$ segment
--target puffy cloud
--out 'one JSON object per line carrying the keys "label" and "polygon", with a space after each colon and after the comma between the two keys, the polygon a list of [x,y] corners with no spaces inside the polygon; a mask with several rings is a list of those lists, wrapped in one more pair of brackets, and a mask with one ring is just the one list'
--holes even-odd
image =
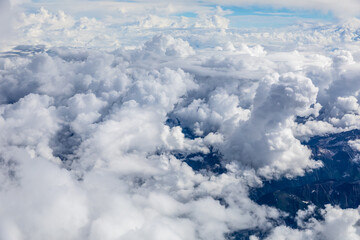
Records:
{"label": "puffy cloud", "polygon": [[[186,164],[171,155],[174,150],[189,153],[208,152],[211,144],[220,144],[224,141],[221,133],[210,133],[204,138],[189,139],[185,137],[180,126],[167,126],[165,123],[169,114],[191,94],[198,91],[199,85],[192,75],[181,70],[164,67],[148,69],[140,64],[167,57],[161,46],[154,54],[154,58],[145,57],[149,50],[145,47],[135,51],[106,53],[94,50],[78,50],[62,48],[42,49],[27,55],[4,59],[2,65],[3,93],[0,127],[5,134],[1,140],[3,168],[1,172],[3,187],[1,194],[8,203],[0,210],[4,213],[1,221],[4,237],[13,238],[27,238],[33,228],[34,238],[109,239],[123,238],[134,239],[146,237],[150,239],[168,238],[181,239],[222,239],[224,234],[240,228],[251,228],[266,222],[268,218],[275,218],[280,215],[276,210],[259,206],[248,199],[247,180],[236,173],[212,178],[195,172]],[[213,93],[207,104],[220,116],[219,123],[228,122],[233,125],[248,118],[249,111],[239,107],[237,98],[220,88]],[[170,44],[166,42],[165,47],[189,46],[182,40],[160,36],[161,41],[170,39]],[[30,198],[22,202],[14,202],[9,199],[19,195]],[[20,213],[29,207],[33,210],[22,218]],[[21,47],[19,51],[34,51],[29,47]],[[217,200],[226,197],[227,206]],[[32,223],[27,224],[31,215],[35,216]],[[38,190],[36,194],[30,194],[35,186]],[[23,79],[24,88],[17,88]],[[153,39],[144,46],[155,43]],[[210,206],[215,212],[206,211]]]}
{"label": "puffy cloud", "polygon": [[148,29],[149,28],[185,28],[189,26],[189,24],[187,18],[181,18],[180,21],[177,19],[173,19],[162,17],[155,15],[150,15],[143,18],[139,21],[139,27],[142,28]]}
{"label": "puffy cloud", "polygon": [[350,140],[348,143],[353,150],[358,151],[360,152],[360,140],[358,139],[354,140]]}
{"label": "puffy cloud", "polygon": [[360,109],[359,108],[359,103],[358,105],[357,100],[354,96],[351,96],[347,97],[338,97],[330,114],[333,116],[342,116],[347,113],[353,113],[358,114]]}
{"label": "puffy cloud", "polygon": [[296,240],[305,239],[327,239],[331,240],[340,239],[360,239],[358,222],[360,218],[359,209],[347,209],[343,210],[338,207],[333,207],[327,204],[321,212],[325,220],[321,221],[311,217],[308,221],[304,223],[302,218],[311,215],[314,209],[311,207],[307,211],[298,211],[298,220],[304,229],[300,230],[294,229],[285,226],[281,226],[274,229],[272,233],[265,239],[292,239]]}
{"label": "puffy cloud", "polygon": [[28,151],[36,156],[41,156],[55,161],[59,161],[53,157],[51,148],[48,146],[50,140],[59,129],[60,121],[57,116],[56,109],[53,105],[53,99],[47,96],[42,96],[35,94],[30,94],[13,104],[2,105],[0,109],[1,114],[0,119],[0,128],[3,133],[0,142],[1,146],[5,147],[12,146],[26,147]]}
{"label": "puffy cloud", "polygon": [[307,121],[303,124],[296,124],[293,128],[294,135],[299,139],[308,141],[311,137],[316,136],[322,136],[330,133],[334,133],[343,131],[343,129],[339,128],[337,128],[330,123],[329,122],[321,121],[320,121],[311,120]]}
{"label": "puffy cloud", "polygon": [[149,41],[145,43],[144,48],[144,52],[149,53],[153,53],[157,55],[163,55],[171,57],[186,57],[195,53],[193,49],[190,47],[188,42],[184,41],[181,39],[174,39],[173,37],[166,35],[167,36],[162,35],[158,35],[153,37],[152,41]]}
{"label": "puffy cloud", "polygon": [[227,18],[217,15],[210,16],[202,15],[198,18],[200,18],[193,26],[196,28],[217,28],[224,29],[228,28],[229,23],[231,22]]}
{"label": "puffy cloud", "polygon": [[[2,188],[0,193],[4,202],[0,222],[3,236],[7,238],[26,238],[32,234],[33,238],[114,239],[121,237],[128,239],[146,238],[153,239],[222,239],[225,233],[263,225],[266,229],[273,225],[266,220],[281,216],[277,210],[257,205],[248,198],[248,184],[258,185],[259,181],[251,170],[245,175],[234,169],[217,177],[211,173],[196,173],[185,163],[171,155],[172,151],[191,153],[208,153],[210,146],[223,143],[223,133],[229,133],[225,125],[235,126],[249,118],[250,111],[239,107],[239,98],[222,88],[216,89],[206,103],[214,115],[221,132],[210,132],[203,136],[193,139],[186,138],[181,126],[169,126],[165,124],[169,115],[188,98],[200,90],[200,84],[193,75],[182,70],[158,66],[154,69],[148,69],[141,64],[168,57],[161,44],[153,58],[145,57],[149,50],[144,47],[135,51],[117,51],[110,53],[94,50],[81,50],[61,48],[37,49],[25,46],[18,48],[18,52],[31,53],[3,59],[1,72],[3,97],[1,108],[0,128],[4,134],[1,139],[1,176]],[[193,51],[185,41],[168,37],[160,36],[160,41],[171,39],[164,46],[186,46]],[[24,196],[14,201],[10,200],[16,196]],[[155,44],[153,39],[144,46]],[[27,207],[32,208],[24,216]],[[189,55],[180,58],[193,57]]]}
{"label": "puffy cloud", "polygon": [[228,158],[253,167],[259,169],[259,173],[269,178],[278,176],[284,174],[291,176],[302,175],[305,168],[315,168],[322,165],[310,159],[311,155],[311,151],[301,144],[294,136],[291,130],[291,126],[294,116],[299,115],[316,101],[317,89],[309,79],[300,75],[290,74],[284,75],[268,79],[259,86],[254,102],[254,106],[248,121],[235,130],[229,141],[227,149],[223,151]]}
{"label": "puffy cloud", "polygon": [[195,133],[200,136],[207,134],[210,132],[230,133],[235,126],[249,118],[249,110],[239,107],[239,101],[237,96],[228,94],[225,89],[215,89],[212,93],[211,92],[207,103],[202,99],[194,99],[188,106],[175,111],[175,116],[180,119],[183,124],[194,129]]}
{"label": "puffy cloud", "polygon": [[[77,239],[82,238],[83,227],[87,224],[88,220],[87,198],[85,193],[67,170],[63,169],[44,158],[31,156],[28,151],[21,147],[12,147],[2,151],[1,155],[2,163],[1,179],[12,182],[2,186],[1,193],[1,218],[0,222],[1,238],[12,239],[40,239],[44,238],[61,239],[65,238],[72,239]],[[9,168],[6,172],[4,168]]]}
{"label": "puffy cloud", "polygon": [[[359,55],[354,31],[342,31],[346,26],[305,27],[300,30],[277,32],[244,32],[227,29],[229,23],[221,9],[192,20],[175,16],[137,16],[118,23],[112,18],[99,19],[79,18],[60,12],[56,14],[41,8],[40,12],[22,15],[23,22],[18,25],[18,38],[9,42],[9,46],[24,43],[45,45],[21,45],[8,52],[1,53],[0,70],[0,168],[0,220],[1,238],[12,239],[65,239],[224,239],[225,234],[246,229],[259,229],[265,232],[274,229],[268,239],[305,239],[340,236],[332,232],[336,225],[342,226],[341,235],[357,240],[358,211],[327,206],[323,211],[324,221],[304,219],[313,213],[298,212],[298,221],[302,228],[295,230],[285,226],[276,226],[284,214],[273,208],[256,204],[249,197],[249,188],[261,186],[263,178],[293,177],[304,174],[306,170],[322,166],[311,158],[311,151],[300,142],[312,136],[342,131],[359,127],[359,88],[357,80]],[[207,165],[205,156],[216,153],[224,173],[219,174],[206,169],[195,171],[183,159],[193,154],[195,159]],[[349,145],[357,150],[358,141],[350,141]],[[335,46],[342,49],[332,51]]]}

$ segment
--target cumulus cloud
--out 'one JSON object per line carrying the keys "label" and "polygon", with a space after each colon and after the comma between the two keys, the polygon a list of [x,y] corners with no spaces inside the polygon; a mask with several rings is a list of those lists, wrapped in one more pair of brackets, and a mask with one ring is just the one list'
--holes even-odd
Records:
{"label": "cumulus cloud", "polygon": [[259,170],[260,174],[269,177],[285,173],[289,175],[302,175],[305,168],[314,168],[322,165],[311,160],[311,151],[305,147],[301,145],[300,141],[295,138],[291,130],[291,126],[294,116],[301,116],[303,111],[308,109],[315,103],[318,90],[308,78],[293,74],[285,74],[282,76],[277,76],[265,80],[258,88],[250,118],[246,123],[235,130],[228,143],[229,149],[224,150],[225,154],[229,158],[251,166]]}
{"label": "cumulus cloud", "polygon": [[[224,137],[219,133],[210,133],[204,138],[189,139],[185,137],[181,126],[167,126],[166,122],[168,115],[191,94],[198,92],[199,86],[193,75],[182,70],[160,66],[156,69],[148,69],[142,64],[168,57],[192,57],[181,53],[185,50],[177,46],[187,46],[192,55],[195,51],[183,40],[165,36],[157,36],[135,51],[106,53],[102,51],[55,48],[48,50],[41,48],[37,52],[2,59],[1,90],[4,94],[2,99],[0,128],[4,134],[1,139],[2,163],[1,179],[3,188],[1,193],[5,202],[1,221],[4,237],[11,239],[34,237],[39,238],[98,239],[115,239],[121,237],[128,239],[142,238],[146,236],[150,239],[222,239],[225,233],[241,229],[251,228],[264,224],[264,228],[272,227],[267,218],[276,218],[281,215],[277,210],[257,205],[248,198],[247,184],[260,184],[250,178],[246,179],[237,172],[211,177],[195,172],[187,164],[171,155],[172,151],[191,153],[208,153],[210,145],[222,143]],[[220,117],[219,121],[237,122],[247,118],[248,112],[233,103],[238,98],[219,89],[208,102]],[[10,201],[13,196],[27,196],[28,201]],[[18,51],[31,52],[34,48],[22,46]],[[228,109],[222,109],[218,102],[222,97]],[[28,207],[32,209],[23,216],[22,212]],[[175,49],[170,55],[166,55],[167,49]],[[158,48],[148,48],[152,44],[159,44]],[[23,88],[16,88],[23,79]],[[218,198],[227,202],[226,207]],[[207,208],[212,208],[215,212],[208,212]]]}
{"label": "cumulus cloud", "polygon": [[355,139],[357,140],[352,140],[348,142],[348,143],[353,150],[358,151],[360,151],[360,143],[359,139]]}
{"label": "cumulus cloud", "polygon": [[[344,210],[337,207],[333,207],[327,204],[321,212],[323,216],[324,220],[322,221],[317,220],[311,217],[314,210],[313,206],[308,208],[310,209],[303,211],[299,211],[297,216],[298,222],[304,228],[301,230],[293,229],[285,226],[281,226],[274,229],[270,235],[265,239],[292,239],[296,240],[305,239],[327,239],[331,240],[340,239],[360,239],[358,222],[360,218],[359,209],[348,209]],[[305,217],[309,218],[310,215],[310,219],[307,220],[309,221],[303,222]]]}
{"label": "cumulus cloud", "polygon": [[[263,179],[290,178],[305,174],[307,170],[322,167],[322,163],[312,159],[311,151],[300,142],[313,136],[359,128],[359,85],[357,80],[359,55],[355,31],[336,31],[347,27],[338,25],[319,28],[305,28],[300,31],[266,32],[244,32],[227,29],[229,22],[220,10],[191,20],[175,16],[139,16],[116,25],[113,19],[78,18],[61,12],[54,13],[42,7],[37,13],[23,14],[22,21],[17,26],[17,39],[10,40],[7,46],[18,45],[10,51],[0,53],[0,68],[0,169],[0,230],[1,238],[12,239],[224,239],[226,234],[247,229],[259,229],[270,234],[268,239],[292,238],[297,239],[335,238],[341,234],[351,239],[358,239],[357,222],[359,218],[358,210],[327,206],[322,211],[323,221],[312,218],[313,209],[297,213],[298,225],[302,227],[297,230],[278,224],[285,215],[277,209],[258,205],[249,198],[250,188],[261,186]],[[208,165],[205,156],[216,153],[222,172],[216,173],[206,168],[196,171],[187,164],[185,158],[192,154],[194,160]],[[359,144],[355,139],[348,144],[356,150]],[[338,225],[342,227],[340,233],[331,231]]]}

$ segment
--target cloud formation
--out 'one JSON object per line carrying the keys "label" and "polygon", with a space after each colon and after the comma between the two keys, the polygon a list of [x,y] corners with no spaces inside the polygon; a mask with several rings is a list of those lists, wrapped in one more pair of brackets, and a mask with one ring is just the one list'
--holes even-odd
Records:
{"label": "cloud formation", "polygon": [[[266,239],[270,240],[273,239],[292,239],[296,240],[307,239],[327,239],[331,240],[340,239],[360,239],[358,221],[359,217],[359,209],[349,209],[343,210],[337,207],[333,207],[327,204],[321,212],[323,216],[324,220],[323,221],[319,221],[312,217],[314,207],[309,207],[309,209],[303,211],[299,211],[297,218],[298,224],[302,225],[303,229],[301,230],[293,229],[283,226],[278,227],[274,229],[270,235]],[[307,217],[309,219],[304,222]],[[256,240],[256,237],[252,238]]]}
{"label": "cloud formation", "polygon": [[[336,238],[337,234],[353,239],[359,238],[356,222],[360,219],[358,209],[341,209],[327,205],[322,211],[323,221],[313,218],[314,209],[299,211],[297,219],[301,229],[292,229],[281,222],[285,214],[276,209],[256,204],[249,197],[249,189],[261,186],[263,179],[294,178],[323,165],[314,160],[310,150],[302,142],[313,136],[359,128],[359,96],[360,86],[357,80],[359,59],[356,25],[304,26],[302,30],[277,32],[245,32],[226,29],[229,21],[219,13],[204,15],[192,21],[179,17],[149,16],[116,25],[113,19],[100,20],[70,16],[62,12],[53,13],[43,8],[36,13],[22,14],[22,20],[16,27],[17,38],[10,40],[7,47],[17,46],[0,54],[0,158],[0,213],[0,238],[9,239],[223,239],[230,233],[248,229],[257,229],[269,233],[268,240],[291,237],[298,239]],[[218,166],[224,171],[216,173],[207,168],[196,171],[183,160],[189,156],[195,162],[208,164],[205,155],[218,153]],[[358,140],[348,142],[353,149],[358,149]],[[334,226],[342,226],[341,231],[333,233]]]}

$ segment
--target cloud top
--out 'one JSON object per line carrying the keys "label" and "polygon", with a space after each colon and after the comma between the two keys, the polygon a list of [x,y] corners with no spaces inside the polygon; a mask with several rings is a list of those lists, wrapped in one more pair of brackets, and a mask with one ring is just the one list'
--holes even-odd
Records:
{"label": "cloud top", "polygon": [[[298,239],[345,236],[352,239],[359,238],[357,226],[359,215],[358,209],[340,209],[331,205],[319,210],[323,220],[315,218],[315,208],[310,205],[308,209],[299,211],[295,219],[300,229],[289,228],[283,221],[286,214],[274,208],[258,204],[250,199],[250,189],[261,186],[265,179],[295,178],[323,165],[302,142],[315,136],[346,131],[359,128],[360,117],[359,52],[359,26],[356,21],[333,25],[305,24],[280,30],[258,31],[229,29],[226,14],[219,8],[212,12],[203,12],[198,18],[158,15],[135,16],[123,9],[121,17],[100,19],[73,16],[61,11],[57,12],[41,8],[36,13],[22,13],[16,24],[16,37],[7,42],[8,50],[0,53],[0,133],[0,238],[11,239],[223,239],[235,232],[251,229],[269,233],[268,239],[293,237]],[[357,139],[347,142],[355,152],[360,147]],[[305,2],[315,8],[321,1]],[[341,226],[341,231],[333,232],[334,226]]]}

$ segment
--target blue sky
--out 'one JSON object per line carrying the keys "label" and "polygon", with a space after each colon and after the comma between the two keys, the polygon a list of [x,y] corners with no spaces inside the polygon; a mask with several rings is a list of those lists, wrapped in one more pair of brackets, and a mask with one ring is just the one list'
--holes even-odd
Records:
{"label": "blue sky", "polygon": [[[219,7],[222,9],[222,15],[230,20],[230,28],[250,28],[254,27],[259,28],[277,28],[296,24],[300,22],[333,22],[338,18],[329,10],[316,10],[315,8],[275,7],[261,4],[255,5],[248,5],[245,7],[220,4],[206,4],[195,1],[183,2],[176,3],[171,1],[167,2],[157,2],[125,1],[100,1],[96,0],[80,1],[71,1],[45,0],[32,0],[32,3],[26,5],[29,12],[33,12],[43,5],[51,11],[56,10],[63,10],[75,16],[84,16],[99,18],[109,15],[118,14],[108,7],[104,7],[107,3],[118,4],[132,4],[145,5],[153,11],[156,11],[155,15],[167,15],[166,10],[157,6],[165,6],[171,4],[175,6],[175,11],[169,15],[176,16],[183,16],[192,18],[196,18],[199,13],[206,13],[216,12]],[[146,9],[144,13],[147,14]],[[153,14],[153,12],[148,14]]]}
{"label": "blue sky", "polygon": [[331,20],[335,17],[329,12],[325,14],[320,11],[314,10],[293,10],[285,8],[275,9],[277,8],[262,7],[256,6],[244,8],[240,7],[228,6],[222,6],[223,11],[224,10],[229,10],[233,12],[232,14],[228,15],[229,16],[242,16],[246,15],[263,16],[273,16],[292,17],[296,17],[312,19]]}
{"label": "blue sky", "polygon": [[[225,6],[219,6],[225,11],[229,11],[229,14],[224,15],[231,20],[230,27],[236,28],[249,27],[254,27],[258,28],[265,27],[281,27],[290,25],[305,21],[308,22],[331,22],[336,20],[336,17],[330,12],[325,13],[321,11],[317,10],[299,10],[284,8],[275,8],[255,6],[247,7]],[[194,12],[186,12],[184,13],[176,14],[179,16],[191,17],[195,17],[198,15]],[[217,8],[218,6],[210,5],[209,7]]]}
{"label": "blue sky", "polygon": [[293,10],[285,8],[278,9],[266,7],[260,7],[256,6],[244,8],[238,7],[229,7],[225,6],[221,9],[233,11],[233,13],[226,16],[231,19],[230,27],[280,27],[295,24],[302,21],[319,21],[324,22],[333,21],[336,19],[331,12],[325,13],[315,10]]}

